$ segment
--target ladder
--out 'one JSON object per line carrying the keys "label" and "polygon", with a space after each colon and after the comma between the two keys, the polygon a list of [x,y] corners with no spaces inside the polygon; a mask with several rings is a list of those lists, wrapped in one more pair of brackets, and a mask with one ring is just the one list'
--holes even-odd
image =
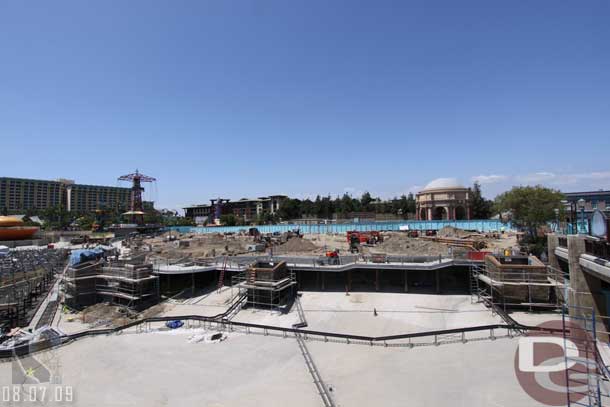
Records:
{"label": "ladder", "polygon": [[224,277],[228,262],[228,256],[225,256],[223,260],[223,264],[221,269],[220,271],[219,278],[217,286],[217,293],[220,293],[221,289],[224,285]]}
{"label": "ladder", "polygon": [[479,272],[476,265],[470,265],[470,289],[471,303],[478,303],[480,300],[479,280],[478,276]]}

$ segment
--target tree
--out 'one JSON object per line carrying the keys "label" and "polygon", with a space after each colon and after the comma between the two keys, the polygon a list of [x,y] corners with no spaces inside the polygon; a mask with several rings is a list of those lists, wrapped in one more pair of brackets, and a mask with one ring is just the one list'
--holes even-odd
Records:
{"label": "tree", "polygon": [[362,196],[361,195],[360,204],[361,210],[367,212],[371,211],[371,202],[373,202],[373,198],[372,198],[370,193],[368,192],[364,192]]}
{"label": "tree", "polygon": [[514,225],[525,230],[533,241],[536,239],[538,228],[555,219],[556,215],[554,210],[561,210],[563,195],[560,191],[540,186],[521,186],[519,187],[514,187],[509,191],[505,192],[497,197],[495,201],[495,208],[499,213],[506,212],[510,212],[510,218]]}
{"label": "tree", "polygon": [[92,226],[95,221],[95,220],[90,214],[86,214],[86,215],[81,216],[75,220],[81,230],[91,230]]}
{"label": "tree", "polygon": [[301,217],[301,201],[297,199],[286,199],[280,207],[279,212],[279,217],[283,220],[295,219]]}
{"label": "tree", "polygon": [[228,226],[236,226],[237,222],[237,221],[236,217],[232,214],[224,214],[226,215],[221,215],[220,219],[220,223],[223,225]]}
{"label": "tree", "polygon": [[48,229],[55,230],[63,230],[67,229],[71,222],[71,218],[70,213],[63,208],[63,206],[56,206],[54,207],[49,207],[43,211],[43,218],[46,222],[45,225]]}
{"label": "tree", "polygon": [[471,203],[472,217],[475,219],[487,219],[491,217],[492,211],[493,202],[484,198],[481,192],[481,188],[479,183],[475,181],[475,182],[471,191]]}

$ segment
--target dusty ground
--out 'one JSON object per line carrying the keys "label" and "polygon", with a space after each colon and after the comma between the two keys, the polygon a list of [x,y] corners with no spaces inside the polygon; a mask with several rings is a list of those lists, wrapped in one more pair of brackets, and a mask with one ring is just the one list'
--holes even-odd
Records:
{"label": "dusty ground", "polygon": [[[165,235],[144,241],[151,247],[153,255],[164,258],[177,259],[186,257],[195,258],[209,257],[225,255],[239,255],[248,254],[248,246],[256,243],[253,237],[242,235],[227,235],[213,234],[207,235],[179,234],[173,233],[179,240],[170,242],[164,241]],[[448,255],[452,252],[458,254],[469,250],[455,246],[450,249],[450,245],[419,238],[413,238],[402,232],[383,232],[384,242],[376,245],[361,245],[361,254],[383,253],[391,255],[414,256],[429,256]],[[307,234],[300,238],[290,238],[286,243],[273,245],[273,254],[290,255],[324,255],[325,251],[339,250],[340,254],[349,254],[349,245],[345,234]],[[484,242],[487,248],[482,250],[494,251],[517,246],[515,235],[508,233],[496,236],[470,232],[450,227],[445,227],[439,231],[438,236],[448,238],[467,239]],[[263,252],[269,252],[269,246]],[[277,236],[273,238],[279,240]]]}
{"label": "dusty ground", "polygon": [[70,334],[91,329],[102,329],[124,325],[136,319],[145,319],[153,316],[164,315],[172,308],[172,304],[162,303],[149,308],[140,313],[130,312],[125,312],[123,307],[116,306],[105,303],[99,303],[86,308],[79,312],[64,312],[60,306],[53,320],[53,325],[58,327],[65,333]]}
{"label": "dusty ground", "polygon": [[151,245],[152,253],[161,257],[170,258],[180,258],[188,255],[194,258],[205,257],[212,257],[224,255],[237,255],[247,253],[247,245],[254,243],[254,239],[249,236],[232,235],[210,234],[178,234],[173,231],[172,236],[178,236],[178,239],[173,241],[164,241],[168,234],[152,239],[145,240],[145,243]]}

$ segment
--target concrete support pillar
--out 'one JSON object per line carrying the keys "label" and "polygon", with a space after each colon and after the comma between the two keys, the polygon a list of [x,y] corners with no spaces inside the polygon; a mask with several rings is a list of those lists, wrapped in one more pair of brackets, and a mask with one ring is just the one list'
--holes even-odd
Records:
{"label": "concrete support pillar", "polygon": [[352,285],[351,270],[348,270],[347,273],[347,290],[349,293],[352,289]]}
{"label": "concrete support pillar", "polygon": [[[590,317],[590,313],[589,309],[593,309],[596,315],[606,315],[605,302],[605,297],[601,290],[601,280],[589,274],[581,267],[579,262],[581,254],[585,253],[585,241],[584,237],[577,235],[567,235],[568,247],[568,258],[570,282],[570,290],[568,296],[569,314],[576,317],[585,318]],[[607,331],[607,325],[604,321],[597,319],[598,330]],[[598,333],[597,336],[600,340],[607,341],[609,335]]]}
{"label": "concrete support pillar", "polygon": [[436,294],[440,294],[441,290],[440,289],[440,276],[438,268],[437,270],[435,270],[436,289]]}
{"label": "concrete support pillar", "polygon": [[316,288],[319,289],[321,288],[320,282],[321,272],[322,271],[318,271],[317,273],[316,271]]}
{"label": "concrete support pillar", "polygon": [[559,262],[555,254],[555,250],[558,246],[558,235],[552,233],[547,235],[548,258],[550,266],[557,270],[560,270]]}
{"label": "concrete support pillar", "polygon": [[375,271],[375,287],[376,291],[379,291],[380,287],[380,279],[379,281],[380,274],[380,270],[378,269],[376,270]]}
{"label": "concrete support pillar", "polygon": [[404,272],[404,291],[405,293],[408,292],[408,272],[406,269]]}
{"label": "concrete support pillar", "polygon": [[325,273],[322,271],[320,271],[321,275],[321,288],[323,292],[325,289]]}

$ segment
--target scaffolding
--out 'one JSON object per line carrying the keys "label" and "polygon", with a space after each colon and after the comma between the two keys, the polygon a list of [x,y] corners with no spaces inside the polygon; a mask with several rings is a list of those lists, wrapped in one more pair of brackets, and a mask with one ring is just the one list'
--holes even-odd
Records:
{"label": "scaffolding", "polygon": [[62,269],[65,259],[65,252],[47,249],[39,250],[18,250],[10,251],[7,255],[0,257],[0,331],[18,326],[24,326],[28,325],[42,299],[54,283],[57,272]]}
{"label": "scaffolding", "polygon": [[568,406],[610,406],[610,399],[609,370],[600,351],[601,346],[607,346],[607,341],[600,341],[598,336],[609,334],[600,328],[600,318],[592,307],[584,307],[565,305],[562,309],[562,322],[564,346],[566,397]]}
{"label": "scaffolding", "polygon": [[497,257],[493,255],[487,255],[484,263],[472,264],[470,268],[470,293],[472,302],[482,302],[494,312],[500,310],[505,313],[510,309],[526,309],[530,311],[537,309],[559,309],[564,301],[564,289],[566,285],[563,271],[545,265],[533,256],[513,256]]}
{"label": "scaffolding", "polygon": [[125,306],[136,310],[140,310],[159,302],[159,277],[153,274],[153,265],[148,263],[134,264],[128,261],[116,260],[112,261],[101,259],[82,263],[68,267],[64,280],[64,296],[66,304],[73,308],[80,308],[102,302],[107,302],[111,304]]}
{"label": "scaffolding", "polygon": [[[259,261],[250,266],[247,270],[232,276],[231,294],[233,298],[238,298],[243,295],[247,296],[246,305],[258,308],[287,312],[291,307],[296,294],[296,277],[294,271],[289,271],[284,261],[278,263]],[[238,291],[234,295],[234,290]]]}

